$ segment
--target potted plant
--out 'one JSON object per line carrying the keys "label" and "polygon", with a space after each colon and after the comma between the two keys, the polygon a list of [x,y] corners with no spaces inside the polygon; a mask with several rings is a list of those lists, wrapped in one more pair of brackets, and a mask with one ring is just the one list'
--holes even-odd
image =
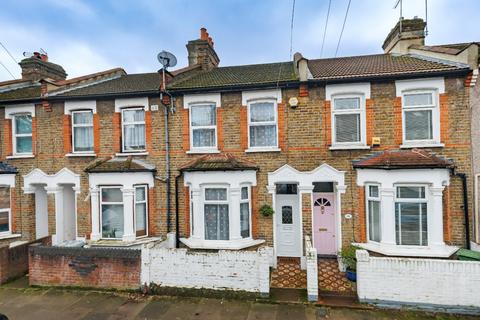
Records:
{"label": "potted plant", "polygon": [[340,252],[341,259],[343,264],[346,268],[346,276],[348,280],[355,282],[356,280],[356,250],[360,248],[351,245],[347,245],[349,246],[344,246]]}
{"label": "potted plant", "polygon": [[260,207],[260,212],[264,217],[268,217],[273,215],[274,214],[274,210],[273,209],[270,205],[266,204],[265,204]]}

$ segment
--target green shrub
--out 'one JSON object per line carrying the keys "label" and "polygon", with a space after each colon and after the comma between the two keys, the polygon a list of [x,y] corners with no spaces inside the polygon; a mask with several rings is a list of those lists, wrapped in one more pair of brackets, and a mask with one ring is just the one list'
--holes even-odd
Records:
{"label": "green shrub", "polygon": [[270,205],[266,204],[265,204],[260,207],[260,212],[263,216],[268,217],[273,215],[274,214],[274,210],[273,209]]}
{"label": "green shrub", "polygon": [[343,246],[340,252],[340,254],[343,264],[346,266],[347,270],[354,271],[356,271],[356,250],[361,249],[353,245]]}

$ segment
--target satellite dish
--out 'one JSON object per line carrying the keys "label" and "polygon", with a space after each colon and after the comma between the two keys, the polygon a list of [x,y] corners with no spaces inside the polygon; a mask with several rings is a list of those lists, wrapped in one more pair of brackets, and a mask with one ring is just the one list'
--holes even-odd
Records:
{"label": "satellite dish", "polygon": [[175,56],[171,53],[166,51],[161,51],[157,56],[157,58],[160,63],[165,69],[169,67],[173,67],[176,66],[177,62],[177,60]]}

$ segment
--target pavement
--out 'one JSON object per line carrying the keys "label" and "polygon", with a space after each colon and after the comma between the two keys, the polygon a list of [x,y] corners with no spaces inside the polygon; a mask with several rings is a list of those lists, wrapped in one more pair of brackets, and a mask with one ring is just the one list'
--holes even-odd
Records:
{"label": "pavement", "polygon": [[207,320],[218,320],[222,319],[235,320],[301,320],[346,319],[360,320],[373,319],[396,319],[400,320],[421,319],[479,319],[473,317],[449,315],[431,314],[420,312],[389,310],[377,310],[373,309],[365,310],[346,308],[329,308],[299,303],[295,304],[202,298],[144,296],[135,293],[94,291],[53,288],[33,288],[25,286],[24,279],[6,285],[0,286],[0,312],[6,315],[10,320],[23,319],[27,320],[70,319],[157,319],[180,320],[184,319]]}

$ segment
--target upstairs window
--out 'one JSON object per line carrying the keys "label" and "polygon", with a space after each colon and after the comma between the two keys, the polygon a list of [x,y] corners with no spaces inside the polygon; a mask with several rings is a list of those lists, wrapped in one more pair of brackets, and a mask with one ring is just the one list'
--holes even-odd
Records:
{"label": "upstairs window", "polygon": [[422,92],[418,91],[418,92],[403,93],[403,119],[404,139],[405,143],[439,143],[439,119],[436,96],[433,91],[428,91]]}
{"label": "upstairs window", "polygon": [[248,104],[249,116],[248,115],[249,135],[249,148],[274,148],[278,147],[277,131],[277,112],[276,103],[272,101],[256,101]]}
{"label": "upstairs window", "polygon": [[192,105],[190,108],[190,117],[191,143],[193,149],[213,149],[217,148],[217,137],[216,114],[216,108],[215,104],[203,104],[199,105]]}
{"label": "upstairs window", "polygon": [[85,111],[72,111],[72,131],[73,153],[92,153],[93,151],[94,142],[93,119],[93,113],[90,109]]}
{"label": "upstairs window", "polygon": [[10,188],[6,186],[2,186],[1,188],[0,186],[0,235],[3,234],[7,234],[11,233],[11,221],[10,198]]}
{"label": "upstairs window", "polygon": [[123,152],[134,152],[145,151],[146,147],[145,122],[145,112],[143,108],[129,108],[122,110],[123,143]]}
{"label": "upstairs window", "polygon": [[396,241],[398,245],[428,246],[427,226],[427,201],[425,189],[425,186],[397,186],[396,189],[395,208],[396,230]]}
{"label": "upstairs window", "polygon": [[205,188],[204,201],[205,240],[229,240],[229,210],[228,193],[226,188]]}
{"label": "upstairs window", "polygon": [[332,119],[333,123],[333,145],[361,145],[365,144],[364,131],[364,114],[363,99],[359,96],[341,96],[333,99]]}
{"label": "upstairs window", "polygon": [[18,114],[13,116],[13,151],[15,155],[27,155],[33,153],[32,148],[32,118],[31,114]]}

